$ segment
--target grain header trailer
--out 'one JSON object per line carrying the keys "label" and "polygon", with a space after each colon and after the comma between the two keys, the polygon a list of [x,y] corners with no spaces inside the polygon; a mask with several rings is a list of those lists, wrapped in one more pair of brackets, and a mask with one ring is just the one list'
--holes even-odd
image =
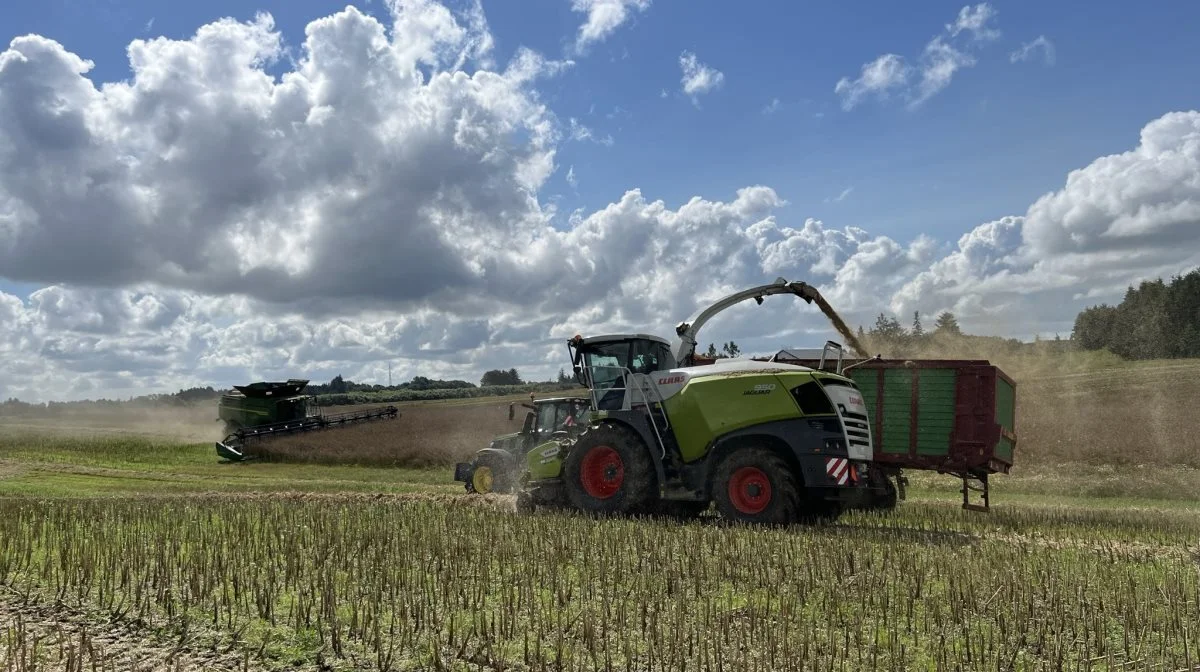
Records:
{"label": "grain header trailer", "polygon": [[217,455],[226,461],[243,461],[252,457],[245,449],[247,444],[277,437],[383,419],[392,419],[399,416],[399,410],[394,406],[332,414],[324,413],[313,395],[302,394],[309,381],[302,379],[290,379],[284,382],[260,382],[234,387],[234,391],[221,396],[218,403],[218,421],[224,422],[227,436],[215,444]]}

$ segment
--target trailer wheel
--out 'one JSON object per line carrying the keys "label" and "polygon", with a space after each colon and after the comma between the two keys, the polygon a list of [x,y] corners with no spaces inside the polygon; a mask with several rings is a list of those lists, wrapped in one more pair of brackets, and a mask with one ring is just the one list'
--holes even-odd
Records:
{"label": "trailer wheel", "polygon": [[571,448],[562,466],[563,483],[570,503],[576,508],[590,513],[609,514],[633,514],[645,510],[655,496],[656,474],[651,458],[642,441],[627,431],[611,425],[603,425],[585,431]]}
{"label": "trailer wheel", "polygon": [[764,524],[788,524],[797,518],[800,498],[800,488],[796,477],[787,463],[772,451],[756,448],[747,448],[733,452],[722,460],[714,474],[712,490],[717,509],[723,518],[731,521]]}
{"label": "trailer wheel", "polygon": [[889,511],[895,509],[899,498],[899,494],[893,481],[887,474],[873,468],[868,477],[868,499],[864,508],[869,510],[880,511]]}
{"label": "trailer wheel", "polygon": [[891,478],[884,474],[879,474],[872,477],[869,508],[876,510],[894,510],[898,502],[898,492],[896,487]]}

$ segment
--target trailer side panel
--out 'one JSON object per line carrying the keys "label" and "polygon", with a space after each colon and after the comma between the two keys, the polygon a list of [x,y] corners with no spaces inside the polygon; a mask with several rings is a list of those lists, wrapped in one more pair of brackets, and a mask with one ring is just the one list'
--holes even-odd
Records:
{"label": "trailer side panel", "polygon": [[919,372],[918,405],[916,421],[919,428],[916,455],[945,456],[949,455],[956,418],[955,410],[957,371],[952,368],[925,368],[914,370]]}

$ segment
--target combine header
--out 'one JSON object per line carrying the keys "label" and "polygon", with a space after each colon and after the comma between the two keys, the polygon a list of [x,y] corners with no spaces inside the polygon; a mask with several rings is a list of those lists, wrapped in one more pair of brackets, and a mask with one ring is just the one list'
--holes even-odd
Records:
{"label": "combine header", "polygon": [[227,461],[242,461],[253,458],[243,450],[247,444],[265,439],[380,419],[391,419],[399,416],[398,408],[392,406],[334,414],[324,414],[312,395],[301,394],[309,381],[301,379],[290,379],[285,382],[260,382],[234,387],[236,391],[222,396],[218,408],[218,420],[224,422],[227,436],[215,445],[218,456]]}

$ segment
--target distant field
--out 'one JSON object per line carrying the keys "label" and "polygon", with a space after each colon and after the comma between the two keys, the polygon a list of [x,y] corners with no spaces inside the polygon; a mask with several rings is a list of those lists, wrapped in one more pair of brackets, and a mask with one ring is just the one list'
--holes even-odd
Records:
{"label": "distant field", "polygon": [[[1200,468],[1200,415],[1192,410],[1200,396],[1200,360],[1125,362],[1089,353],[1077,353],[1068,357],[994,357],[994,361],[1017,380],[1018,469],[1068,464],[1162,467],[1167,465]],[[453,461],[486,445],[492,435],[519,430],[525,410],[518,405],[527,395],[498,398],[397,403],[404,416],[397,421],[282,441],[272,447],[275,458],[339,463],[425,466]],[[76,413],[52,420],[0,418],[0,429],[82,434],[139,435],[189,442],[216,441],[223,438],[214,405],[156,411],[125,409],[113,412]],[[518,403],[515,420],[507,421],[508,403]],[[583,393],[577,391],[539,395],[544,397]]]}
{"label": "distant field", "polygon": [[1195,409],[1200,397],[1200,361],[1181,362],[1151,362],[1069,374],[1027,375],[1018,388],[1018,431],[1022,446],[1021,459],[1029,464],[1068,462],[1122,465],[1184,465],[1200,468],[1200,416]]}
{"label": "distant field", "polygon": [[[519,431],[528,410],[520,404],[529,401],[528,394],[507,397],[395,403],[401,412],[399,418],[278,439],[250,447],[269,460],[329,464],[416,467],[443,465],[465,457],[486,446],[494,435]],[[108,437],[138,437],[175,443],[208,443],[210,453],[213,442],[224,439],[223,424],[218,422],[215,403],[192,407],[152,410],[120,408],[103,411],[91,409],[66,413],[56,418],[0,418],[0,432],[11,436]],[[329,413],[385,406],[390,404],[369,404],[356,406],[324,408]],[[581,390],[541,394],[537,398],[582,394]],[[513,420],[508,419],[509,404],[515,404]]]}

